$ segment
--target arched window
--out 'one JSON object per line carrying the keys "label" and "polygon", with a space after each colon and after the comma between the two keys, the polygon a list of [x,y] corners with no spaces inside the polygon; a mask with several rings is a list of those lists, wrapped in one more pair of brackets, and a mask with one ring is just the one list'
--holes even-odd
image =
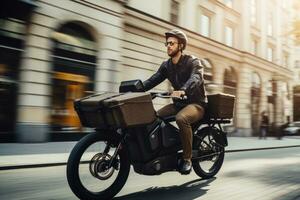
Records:
{"label": "arched window", "polygon": [[52,127],[57,131],[73,130],[80,128],[80,123],[76,113],[73,107],[74,100],[90,94],[94,89],[94,83],[96,68],[97,53],[95,40],[87,28],[80,23],[76,22],[70,22],[63,25],[51,35],[54,42],[54,47],[52,57],[53,57],[52,96]]}
{"label": "arched window", "polygon": [[12,18],[0,18],[0,98],[1,96],[0,105],[0,133],[2,136],[7,135],[9,139],[14,135],[10,134],[13,133],[16,120],[16,106],[18,86],[19,72],[20,63],[23,51],[23,48],[26,31],[26,22],[18,19]]}
{"label": "arched window", "polygon": [[209,59],[205,58],[206,59],[201,59],[202,64],[204,67],[204,75],[203,75],[205,83],[207,93],[209,94],[212,93],[212,86],[211,88],[213,79],[213,72],[212,74],[213,67]]}
{"label": "arched window", "polygon": [[[66,54],[67,57],[77,59],[76,54],[81,54],[80,59],[88,62],[92,62],[95,60],[93,60],[92,56],[96,56],[96,51],[95,42],[92,36],[88,31],[78,24],[74,23],[68,23],[64,25],[57,31],[55,31],[52,35],[52,37],[55,42],[55,47],[57,51],[59,50],[63,50],[72,52],[75,54]],[[62,51],[58,52],[54,52],[54,54],[57,53],[62,53]],[[82,56],[86,54],[86,57]],[[91,57],[88,57],[89,54]]]}
{"label": "arched window", "polygon": [[258,135],[259,133],[259,128],[260,122],[259,124],[260,118],[260,109],[259,111],[261,96],[261,80],[259,76],[255,71],[251,76],[251,120],[252,130],[254,135]]}
{"label": "arched window", "polygon": [[201,61],[204,66],[204,77],[205,81],[209,82],[212,81],[212,65],[210,61],[211,60],[204,58],[206,59],[201,59]]}
{"label": "arched window", "polygon": [[[237,76],[235,71],[233,67],[230,67],[225,69],[223,80],[223,91],[225,94],[229,94],[235,96],[236,98],[237,86]],[[234,118],[231,126],[235,124],[236,120],[236,118]],[[236,109],[235,108],[234,113],[236,113]],[[236,116],[236,114],[233,115]]]}
{"label": "arched window", "polygon": [[258,74],[256,73],[252,73],[251,79],[252,87],[256,88],[260,88],[261,84],[260,78]]}
{"label": "arched window", "polygon": [[237,81],[237,77],[235,72],[233,68],[234,67],[230,67],[230,68],[225,69],[224,78],[223,89],[224,93],[230,94],[236,96]]}

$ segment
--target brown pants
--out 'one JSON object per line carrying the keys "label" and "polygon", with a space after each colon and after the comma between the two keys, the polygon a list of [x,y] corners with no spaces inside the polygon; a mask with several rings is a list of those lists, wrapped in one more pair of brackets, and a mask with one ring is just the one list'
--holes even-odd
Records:
{"label": "brown pants", "polygon": [[179,111],[175,108],[174,104],[169,104],[157,111],[158,116],[163,117],[172,115],[176,114],[176,122],[178,126],[180,131],[180,135],[182,143],[183,151],[183,159],[187,160],[191,160],[192,156],[192,144],[193,134],[191,124],[195,123],[203,118],[205,112],[203,107],[197,104],[189,104]]}

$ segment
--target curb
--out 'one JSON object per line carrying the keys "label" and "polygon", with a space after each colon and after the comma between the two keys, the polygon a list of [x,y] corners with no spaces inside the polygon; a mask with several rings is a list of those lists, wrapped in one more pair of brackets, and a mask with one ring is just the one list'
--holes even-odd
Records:
{"label": "curb", "polygon": [[228,153],[241,152],[248,151],[252,151],[267,150],[278,149],[287,148],[291,148],[300,147],[300,145],[290,145],[292,146],[287,146],[271,147],[255,148],[247,149],[243,149],[231,150],[227,150],[224,152]]}
{"label": "curb", "polygon": [[[67,162],[58,162],[56,163],[48,163],[36,164],[20,165],[4,166],[0,166],[0,171],[5,170],[14,170],[19,169],[36,168],[49,167],[62,166],[67,164]],[[300,147],[300,145],[291,145],[293,146],[288,146],[270,147],[256,148],[246,149],[228,150],[225,151],[225,153],[230,153],[241,152],[252,151],[269,150],[276,149],[291,148],[295,148]]]}
{"label": "curb", "polygon": [[12,170],[19,169],[36,168],[49,167],[60,166],[68,164],[65,162],[60,162],[58,163],[48,163],[36,164],[20,165],[4,166],[0,166],[0,171],[3,170]]}

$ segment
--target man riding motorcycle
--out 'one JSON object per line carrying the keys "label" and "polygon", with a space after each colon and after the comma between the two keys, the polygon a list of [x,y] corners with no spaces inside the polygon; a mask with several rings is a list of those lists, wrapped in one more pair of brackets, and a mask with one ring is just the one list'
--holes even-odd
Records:
{"label": "man riding motorcycle", "polygon": [[193,136],[191,124],[195,123],[203,118],[205,112],[206,98],[203,75],[203,66],[200,60],[194,56],[183,54],[183,51],[187,44],[187,37],[181,30],[172,30],[165,33],[167,52],[170,58],[162,63],[157,72],[148,79],[143,82],[146,91],[152,89],[166,79],[169,79],[174,90],[170,96],[177,97],[187,96],[187,100],[179,100],[173,99],[174,103],[165,106],[157,111],[158,116],[163,117],[176,114],[176,122],[179,128],[183,151],[183,159],[179,166],[180,173],[185,174],[189,174],[191,170],[192,166],[191,160],[192,156],[192,138]]}

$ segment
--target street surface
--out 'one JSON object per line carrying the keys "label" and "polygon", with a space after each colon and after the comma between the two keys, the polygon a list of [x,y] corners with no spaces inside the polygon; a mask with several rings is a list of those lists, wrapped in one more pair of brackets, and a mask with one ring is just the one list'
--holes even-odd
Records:
{"label": "street surface", "polygon": [[[199,199],[204,200],[282,200],[300,200],[300,148],[289,148],[285,149],[278,149],[257,151],[226,153],[225,161],[223,166],[217,177],[209,180],[202,180],[193,173],[187,176],[183,176],[176,172],[171,172],[158,176],[144,176],[136,174],[132,169],[127,183],[115,199],[118,200],[151,200],[155,199],[160,200],[174,199],[179,200]],[[72,199],[76,199],[69,188],[67,182],[65,172],[65,166],[59,166],[57,167],[49,167],[25,169],[5,170],[0,171],[0,199],[7,200],[44,199],[42,200]]]}

